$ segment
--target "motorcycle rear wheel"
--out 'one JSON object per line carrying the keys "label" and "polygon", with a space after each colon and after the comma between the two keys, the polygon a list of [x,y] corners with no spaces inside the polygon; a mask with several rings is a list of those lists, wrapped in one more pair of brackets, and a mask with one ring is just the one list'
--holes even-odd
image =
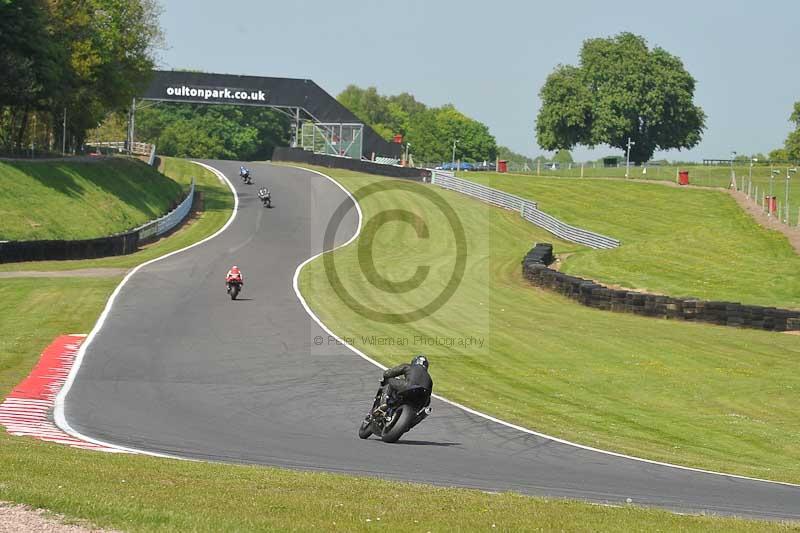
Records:
{"label": "motorcycle rear wheel", "polygon": [[400,438],[405,432],[409,430],[415,416],[415,412],[413,408],[405,404],[397,408],[399,413],[395,413],[393,422],[385,429],[381,437],[382,441],[388,443],[393,443],[400,439]]}

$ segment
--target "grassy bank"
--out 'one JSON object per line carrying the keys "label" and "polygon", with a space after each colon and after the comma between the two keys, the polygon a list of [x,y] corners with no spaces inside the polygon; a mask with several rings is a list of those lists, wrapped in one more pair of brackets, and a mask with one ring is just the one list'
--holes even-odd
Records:
{"label": "grassy bank", "polygon": [[800,308],[800,259],[783,234],[762,228],[724,192],[666,187],[653,184],[590,179],[521,177],[487,173],[468,173],[468,179],[537,201],[541,209],[568,223],[620,239],[623,245],[616,250],[598,251],[584,249],[569,257],[561,268],[565,272],[625,287],[643,289],[675,296],[693,296],[705,299],[735,301],[751,304]]}
{"label": "grassy bank", "polygon": [[[774,175],[773,190],[782,197],[784,191],[783,186],[787,167],[793,168],[797,165],[777,164],[772,165],[755,163],[751,169],[749,163],[737,164],[732,167],[728,164],[714,165],[661,165],[645,167],[631,167],[628,174],[630,179],[641,179],[677,182],[678,171],[688,171],[690,183],[702,186],[727,188],[731,183],[733,173],[739,186],[751,180],[759,185],[761,191],[769,190],[769,176]],[[581,163],[563,164],[557,169],[547,169],[543,166],[537,171],[535,166],[529,171],[518,172],[516,168],[514,174],[529,176],[604,178],[625,178],[626,170],[624,163],[620,166],[605,168],[596,163],[584,164],[581,170]],[[772,170],[778,170],[777,174],[773,175]],[[794,200],[791,205],[800,205]],[[800,190],[797,190],[798,198],[800,198]]]}
{"label": "grassy bank", "polygon": [[94,161],[14,162],[0,162],[0,240],[80,239],[106,236],[133,228],[166,213],[174,202],[183,198],[182,186],[139,161],[121,158]]}
{"label": "grassy bank", "polygon": [[[629,180],[639,180],[677,182],[678,170],[688,171],[690,185],[727,189],[733,184],[732,176],[735,175],[736,189],[747,192],[758,198],[760,206],[765,195],[774,195],[779,205],[784,207],[787,197],[786,180],[787,168],[795,168],[796,165],[755,165],[752,169],[747,165],[737,165],[732,168],[726,165],[659,166],[643,168],[630,168]],[[512,172],[509,176],[524,177],[603,178],[625,179],[625,167],[603,168],[599,166],[593,167],[586,165],[582,172],[579,164],[571,167],[565,166],[556,170],[541,169],[538,173],[534,170],[529,172]],[[789,224],[796,227],[800,221],[800,187],[796,186],[796,178],[791,178],[788,190],[789,214]],[[460,177],[470,178],[476,172],[459,172]],[[785,212],[780,210],[782,220]]]}
{"label": "grassy bank", "polygon": [[0,264],[0,271],[50,270],[70,270],[99,267],[112,268],[129,268],[145,261],[184,247],[214,233],[218,229],[228,220],[233,204],[233,198],[227,185],[221,182],[213,173],[189,161],[172,158],[162,158],[162,166],[160,170],[171,179],[187,187],[194,176],[197,192],[201,194],[203,199],[203,211],[201,217],[192,218],[168,238],[146,246],[142,250],[130,255],[88,260],[62,261],[46,261]]}
{"label": "grassy bank", "polygon": [[[98,526],[130,531],[340,530],[365,532],[380,527],[413,531],[492,530],[627,531],[799,531],[800,526],[695,516],[682,516],[632,505],[617,508],[504,494],[494,495],[475,491],[446,489],[330,474],[296,472],[270,468],[211,464],[89,452],[0,433],[0,500],[19,502],[91,521]],[[42,350],[57,334],[89,331],[118,280],[84,278],[0,279],[0,400],[30,371]],[[196,240],[214,231],[230,213],[220,206],[218,211],[208,212],[192,227],[196,228],[208,218],[218,219],[191,237]],[[177,233],[162,242],[163,250],[171,249]],[[220,188],[219,201],[230,205],[230,198]],[[500,230],[513,230],[513,223],[500,221]],[[95,262],[75,262],[74,268],[82,268]],[[507,289],[521,292],[516,281]]]}
{"label": "grassy bank", "polygon": [[[629,531],[799,531],[800,526],[695,516],[682,516],[632,505],[616,508],[573,502],[425,486],[322,473],[306,473],[270,468],[202,463],[90,452],[0,433],[0,500],[19,502],[90,521],[98,526],[128,531],[257,531],[320,530],[368,531],[378,527],[414,531],[490,530]],[[67,279],[0,280],[0,399],[30,370],[42,349],[56,334],[89,331],[117,280]]]}
{"label": "grassy bank", "polygon": [[[427,317],[407,324],[383,322],[362,316],[347,306],[328,281],[323,260],[312,261],[301,274],[301,290],[315,311],[336,333],[351,338],[356,346],[388,365],[403,361],[415,350],[429,354],[438,392],[454,400],[526,426],[584,444],[663,461],[771,479],[800,482],[800,450],[796,445],[800,427],[795,411],[800,341],[796,336],[653,319],[588,309],[554,294],[530,287],[521,276],[519,260],[534,240],[554,241],[557,252],[587,253],[575,245],[567,245],[520,219],[516,213],[492,208],[457,193],[433,189],[459,214],[467,239],[467,267],[454,295],[442,308]],[[420,265],[430,266],[429,276],[419,288],[398,294],[389,294],[375,287],[362,272],[356,244],[332,254],[343,285],[352,297],[379,311],[409,311],[423,306],[442,290],[453,268],[456,249],[447,222],[434,205],[409,192],[393,190],[395,181],[329,170],[348,189],[356,191],[368,183],[384,184],[388,191],[364,199],[365,231],[359,240],[372,237],[376,272],[393,281],[408,279]],[[368,223],[376,214],[395,209],[408,210],[422,218],[430,230],[429,238],[419,238],[413,225],[392,221],[370,236]],[[429,346],[416,338],[462,339],[466,335],[486,340],[484,345]],[[407,346],[377,346],[370,336],[408,339]]]}

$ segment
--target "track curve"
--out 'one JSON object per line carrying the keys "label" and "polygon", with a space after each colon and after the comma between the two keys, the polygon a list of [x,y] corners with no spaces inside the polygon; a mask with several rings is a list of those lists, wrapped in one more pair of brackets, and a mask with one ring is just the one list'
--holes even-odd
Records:
{"label": "track curve", "polygon": [[[512,429],[438,401],[433,401],[434,415],[395,446],[357,438],[355,430],[374,393],[379,374],[376,368],[340,344],[314,344],[314,338],[328,334],[308,315],[293,291],[292,280],[297,266],[322,251],[323,233],[332,214],[341,203],[351,201],[336,184],[308,171],[264,164],[251,164],[256,185],[243,185],[237,177],[239,162],[209,162],[234,182],[239,198],[238,216],[222,234],[200,246],[142,267],[122,288],[103,325],[89,346],[62,405],[69,425],[83,435],[120,446],[179,457],[372,475],[393,479],[613,503],[633,502],[687,512],[707,512],[776,519],[800,519],[800,487],[679,469],[591,451]],[[224,293],[223,276],[229,265],[237,263],[247,276],[241,301],[231,302]],[[359,224],[355,208],[342,221],[336,244],[349,240]],[[268,184],[275,200],[274,209],[263,209],[255,194],[260,183]]]}

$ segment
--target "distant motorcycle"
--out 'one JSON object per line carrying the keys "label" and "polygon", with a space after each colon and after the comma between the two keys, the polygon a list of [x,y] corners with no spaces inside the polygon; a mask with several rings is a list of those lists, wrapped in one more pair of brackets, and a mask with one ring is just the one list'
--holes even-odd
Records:
{"label": "distant motorcycle", "polygon": [[259,190],[258,196],[261,201],[264,207],[271,208],[271,192],[266,188],[264,187]]}
{"label": "distant motorcycle", "polygon": [[243,285],[241,280],[234,279],[230,279],[226,281],[227,292],[230,296],[231,300],[236,300],[237,297],[241,290]]}
{"label": "distant motorcycle", "polygon": [[413,387],[399,393],[394,397],[389,396],[385,409],[381,409],[381,401],[384,390],[382,385],[377,394],[372,407],[360,426],[358,432],[360,438],[365,439],[374,434],[381,438],[383,442],[392,443],[398,441],[400,437],[422,421],[431,413],[431,407],[424,405],[428,402],[431,392],[422,387]]}
{"label": "distant motorcycle", "polygon": [[240,167],[240,177],[245,184],[252,184],[252,177],[251,177],[249,169],[245,168],[244,166]]}

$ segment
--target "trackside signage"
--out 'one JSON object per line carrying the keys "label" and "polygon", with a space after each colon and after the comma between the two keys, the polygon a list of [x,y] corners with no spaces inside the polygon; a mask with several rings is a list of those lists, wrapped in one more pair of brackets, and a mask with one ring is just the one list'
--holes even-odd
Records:
{"label": "trackside signage", "polygon": [[170,86],[165,89],[166,96],[184,98],[190,98],[200,100],[223,100],[235,102],[267,103],[269,93],[263,90],[248,90],[232,88],[208,87],[201,87],[182,85],[180,86]]}

